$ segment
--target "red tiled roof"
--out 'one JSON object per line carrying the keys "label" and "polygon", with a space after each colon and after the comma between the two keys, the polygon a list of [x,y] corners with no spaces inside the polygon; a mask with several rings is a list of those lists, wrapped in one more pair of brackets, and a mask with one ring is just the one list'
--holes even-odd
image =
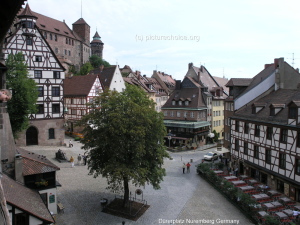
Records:
{"label": "red tiled roof", "polygon": [[73,23],[73,25],[76,24],[74,25],[81,24],[85,24],[89,26],[83,18],[79,18],[76,22]]}
{"label": "red tiled roof", "polygon": [[5,175],[4,174],[2,178],[1,179],[5,197],[8,204],[10,204],[46,222],[54,223],[54,220],[51,215],[48,209],[42,200],[38,192],[37,192],[26,187]]}
{"label": "red tiled roof", "polygon": [[90,75],[78,76],[74,76],[70,78],[66,78],[64,81],[64,95],[65,97],[78,96],[88,96],[89,93],[97,77],[97,75],[95,74],[88,74]]}
{"label": "red tiled roof", "polygon": [[16,152],[22,155],[23,163],[23,176],[31,175],[36,174],[51,172],[56,171],[61,169],[58,167],[50,161],[44,156],[19,148],[15,150],[18,151]]}

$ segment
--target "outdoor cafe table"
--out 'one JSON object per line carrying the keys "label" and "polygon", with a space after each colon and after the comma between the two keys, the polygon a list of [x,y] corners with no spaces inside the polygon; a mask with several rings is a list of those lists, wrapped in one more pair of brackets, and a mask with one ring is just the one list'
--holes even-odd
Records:
{"label": "outdoor cafe table", "polygon": [[267,192],[269,196],[274,197],[280,196],[281,194],[281,193],[274,190],[271,190]]}
{"label": "outdoor cafe table", "polygon": [[241,186],[245,186],[248,184],[244,181],[240,180],[236,181],[231,181],[233,185],[237,187]]}
{"label": "outdoor cafe table", "polygon": [[245,179],[250,178],[246,175],[240,175],[240,177],[239,175],[240,179],[244,180]]}
{"label": "outdoor cafe table", "polygon": [[235,176],[226,176],[223,178],[229,181],[237,180],[239,179]]}
{"label": "outdoor cafe table", "polygon": [[267,211],[270,211],[276,208],[273,204],[269,203],[265,203],[264,205],[263,203],[263,207],[267,209]]}
{"label": "outdoor cafe table", "polygon": [[222,174],[225,172],[221,170],[217,170],[213,172],[217,174],[217,175]]}
{"label": "outdoor cafe table", "polygon": [[259,216],[263,217],[269,215],[267,212],[263,211],[260,211],[258,212]]}
{"label": "outdoor cafe table", "polygon": [[300,211],[300,205],[295,205],[294,208],[299,211]]}
{"label": "outdoor cafe table", "polygon": [[266,200],[270,198],[271,197],[265,194],[255,194],[257,195],[252,195],[252,196],[256,201],[260,202]]}
{"label": "outdoor cafe table", "polygon": [[275,215],[279,217],[280,219],[284,219],[289,217],[285,214],[286,213],[281,212],[275,212]]}
{"label": "outdoor cafe table", "polygon": [[294,216],[293,215],[293,211],[289,209],[286,209],[281,211],[283,212],[290,217]]}
{"label": "outdoor cafe table", "polygon": [[247,181],[250,185],[258,184],[259,182],[258,181],[254,179],[251,179]]}
{"label": "outdoor cafe table", "polygon": [[246,192],[250,192],[256,189],[252,186],[240,186],[242,187],[239,187],[243,192],[248,193]]}
{"label": "outdoor cafe table", "polygon": [[289,198],[285,197],[282,197],[278,199],[279,201],[286,205],[293,205],[296,203]]}

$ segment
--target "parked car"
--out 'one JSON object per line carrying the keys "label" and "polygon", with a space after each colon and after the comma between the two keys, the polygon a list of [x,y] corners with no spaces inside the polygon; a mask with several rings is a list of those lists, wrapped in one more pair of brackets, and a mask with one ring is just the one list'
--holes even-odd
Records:
{"label": "parked car", "polygon": [[219,156],[218,155],[218,154],[213,152],[209,152],[204,155],[204,160],[209,160],[209,161],[213,160],[217,160]]}

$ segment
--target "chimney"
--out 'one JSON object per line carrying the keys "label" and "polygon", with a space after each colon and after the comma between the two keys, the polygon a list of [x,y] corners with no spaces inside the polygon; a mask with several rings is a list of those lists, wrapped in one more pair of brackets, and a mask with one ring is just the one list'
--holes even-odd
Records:
{"label": "chimney", "polygon": [[296,68],[296,70],[299,74],[299,68]]}
{"label": "chimney", "polygon": [[180,90],[181,88],[181,80],[176,80],[176,83],[175,90]]}
{"label": "chimney", "polygon": [[188,65],[188,69],[190,69],[193,65],[193,63],[189,63]]}
{"label": "chimney", "polygon": [[279,59],[274,59],[274,64],[276,69],[279,65]]}
{"label": "chimney", "polygon": [[154,75],[156,72],[157,74],[157,70],[153,70]]}
{"label": "chimney", "polygon": [[274,64],[265,64],[264,69],[266,69],[268,67],[272,66]]}
{"label": "chimney", "polygon": [[198,75],[198,82],[201,82],[201,75],[199,70]]}
{"label": "chimney", "polygon": [[23,169],[23,162],[22,155],[20,154],[16,154],[15,157],[15,180],[23,184],[24,184]]}
{"label": "chimney", "polygon": [[100,65],[100,72],[102,72],[104,67],[104,65]]}

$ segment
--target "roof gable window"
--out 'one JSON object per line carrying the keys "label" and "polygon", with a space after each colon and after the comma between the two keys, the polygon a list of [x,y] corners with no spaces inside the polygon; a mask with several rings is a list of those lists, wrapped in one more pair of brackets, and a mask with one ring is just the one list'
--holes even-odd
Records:
{"label": "roof gable window", "polygon": [[172,100],[172,105],[176,105],[176,101],[174,100]]}
{"label": "roof gable window", "polygon": [[252,114],[255,114],[261,111],[266,105],[265,103],[255,103],[253,104],[252,105]]}
{"label": "roof gable window", "polygon": [[285,104],[271,104],[270,107],[270,116],[276,116],[281,110],[285,108]]}

